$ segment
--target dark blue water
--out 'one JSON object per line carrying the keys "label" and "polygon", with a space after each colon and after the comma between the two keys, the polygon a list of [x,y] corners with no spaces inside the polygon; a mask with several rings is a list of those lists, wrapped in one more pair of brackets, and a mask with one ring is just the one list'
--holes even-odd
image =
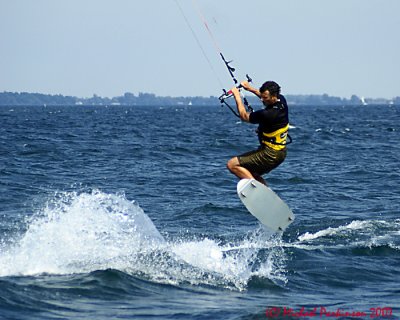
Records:
{"label": "dark blue water", "polygon": [[394,106],[337,107],[291,107],[292,136],[295,142],[290,145],[286,161],[266,177],[269,184],[293,209],[297,219],[282,235],[270,236],[246,210],[236,196],[236,180],[224,167],[230,157],[254,148],[257,144],[253,126],[239,122],[225,109],[217,107],[200,108],[188,107],[165,108],[151,107],[15,107],[0,107],[0,319],[267,319],[310,319],[314,318],[369,319],[371,315],[386,315],[385,319],[400,319],[400,108]]}

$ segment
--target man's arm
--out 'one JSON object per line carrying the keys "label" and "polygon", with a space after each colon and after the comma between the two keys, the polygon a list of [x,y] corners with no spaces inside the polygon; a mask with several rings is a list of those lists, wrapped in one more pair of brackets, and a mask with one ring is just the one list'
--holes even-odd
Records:
{"label": "man's arm", "polygon": [[237,106],[238,112],[240,116],[240,119],[246,122],[249,122],[250,114],[250,112],[247,112],[244,105],[240,95],[239,90],[239,89],[235,87],[231,89],[231,91],[233,95]]}

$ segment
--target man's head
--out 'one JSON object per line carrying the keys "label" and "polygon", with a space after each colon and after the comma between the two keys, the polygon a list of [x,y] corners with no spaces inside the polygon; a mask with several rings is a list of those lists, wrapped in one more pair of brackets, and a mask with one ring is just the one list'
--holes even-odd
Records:
{"label": "man's head", "polygon": [[272,81],[267,81],[261,86],[259,90],[261,95],[261,100],[263,101],[264,105],[269,105],[275,103],[279,99],[278,97],[280,93],[281,88],[276,82]]}

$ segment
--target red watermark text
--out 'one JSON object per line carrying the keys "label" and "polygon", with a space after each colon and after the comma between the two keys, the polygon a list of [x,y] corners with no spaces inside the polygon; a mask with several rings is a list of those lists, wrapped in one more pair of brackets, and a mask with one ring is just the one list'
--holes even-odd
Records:
{"label": "red watermark text", "polygon": [[323,306],[318,307],[310,308],[301,307],[300,309],[296,309],[287,307],[267,307],[266,314],[267,318],[289,317],[294,318],[310,318],[314,317],[325,318],[331,318],[350,317],[364,319],[371,319],[378,318],[391,317],[393,313],[391,307],[377,307],[371,308],[367,311],[346,310],[341,308],[333,309],[328,308]]}

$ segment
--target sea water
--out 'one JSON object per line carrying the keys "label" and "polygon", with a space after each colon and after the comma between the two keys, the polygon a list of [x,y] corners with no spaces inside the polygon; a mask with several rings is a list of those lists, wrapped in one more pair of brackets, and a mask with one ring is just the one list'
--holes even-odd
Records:
{"label": "sea water", "polygon": [[236,195],[236,179],[225,169],[229,158],[257,147],[256,127],[238,121],[226,108],[181,106],[173,107],[105,106],[35,107],[7,106],[0,109],[0,319],[300,319],[324,318],[349,319],[385,318],[400,319],[400,216],[400,108],[396,106],[292,106],[290,110],[292,144],[288,146],[288,157],[280,167],[265,176],[268,183],[293,210],[297,219],[284,233],[272,236],[247,212]]}

